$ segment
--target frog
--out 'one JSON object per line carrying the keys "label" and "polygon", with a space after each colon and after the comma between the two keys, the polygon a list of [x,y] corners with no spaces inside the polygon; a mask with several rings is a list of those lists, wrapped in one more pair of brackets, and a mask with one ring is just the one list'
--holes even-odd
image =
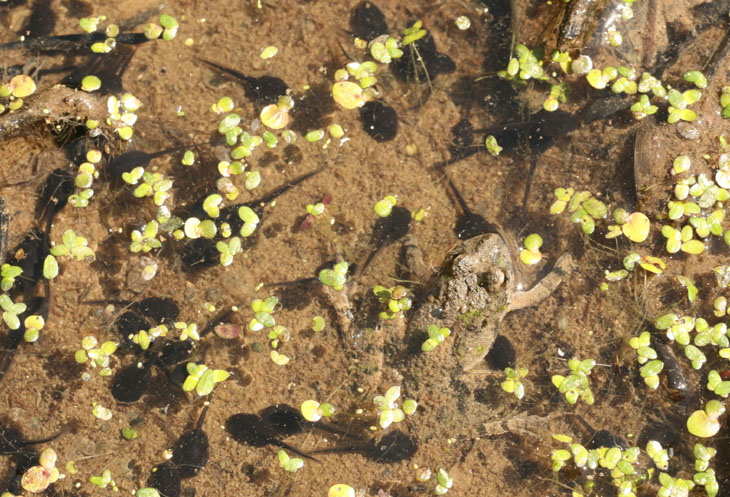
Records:
{"label": "frog", "polygon": [[[385,375],[400,383],[405,396],[414,398],[427,410],[430,421],[417,430],[420,439],[438,438],[443,439],[455,436],[473,438],[522,430],[531,431],[531,426],[543,424],[547,418],[541,413],[510,413],[508,403],[499,400],[499,395],[505,395],[496,384],[487,384],[485,376],[504,377],[503,371],[490,371],[485,360],[499,333],[501,321],[511,312],[536,305],[549,296],[561,283],[572,267],[572,256],[568,253],[561,254],[549,272],[530,288],[525,289],[520,282],[508,238],[498,232],[488,232],[462,241],[449,251],[437,271],[430,271],[417,244],[410,240],[405,243],[405,265],[410,268],[414,277],[427,282],[427,295],[415,308],[400,330],[392,329],[390,333],[391,350],[397,349],[397,344],[411,342],[410,350],[384,358]],[[413,337],[424,337],[424,333],[431,324],[451,329],[451,335],[432,352],[420,352],[421,340],[415,340],[420,350],[413,352]],[[486,395],[491,400],[477,399]],[[494,404],[490,409],[484,404]]]}

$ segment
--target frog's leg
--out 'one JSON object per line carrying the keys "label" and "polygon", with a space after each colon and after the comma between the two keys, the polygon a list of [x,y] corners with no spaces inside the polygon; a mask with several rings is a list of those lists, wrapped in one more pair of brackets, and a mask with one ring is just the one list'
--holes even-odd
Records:
{"label": "frog's leg", "polygon": [[569,273],[572,268],[572,259],[571,255],[566,253],[559,257],[550,273],[543,278],[530,289],[524,292],[517,292],[512,296],[510,310],[517,310],[537,304],[549,296],[561,283],[565,275]]}

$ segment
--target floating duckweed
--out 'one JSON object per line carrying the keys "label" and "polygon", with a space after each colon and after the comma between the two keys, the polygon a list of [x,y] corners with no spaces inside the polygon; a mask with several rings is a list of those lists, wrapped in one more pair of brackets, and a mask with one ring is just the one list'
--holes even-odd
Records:
{"label": "floating duckweed", "polygon": [[11,79],[9,85],[12,89],[12,95],[17,98],[24,98],[33,94],[36,89],[36,85],[32,78],[28,76],[24,75],[17,75]]}
{"label": "floating duckweed", "polygon": [[488,152],[493,156],[498,156],[503,149],[498,143],[496,139],[493,135],[488,135],[485,140],[485,146]]}
{"label": "floating duckweed", "polygon": [[277,454],[278,461],[280,466],[286,471],[291,472],[295,472],[302,468],[304,464],[303,459],[299,458],[292,458],[283,450],[279,450]]}
{"label": "floating duckweed", "polygon": [[235,113],[231,113],[226,116],[220,121],[219,125],[218,130],[220,134],[225,134],[231,131],[238,126],[241,121],[241,117]]}
{"label": "floating duckweed", "polygon": [[263,139],[266,144],[267,148],[275,148],[278,143],[278,139],[275,134],[271,133],[270,131],[266,130],[261,135]]}
{"label": "floating duckweed", "polygon": [[707,87],[708,83],[707,79],[701,72],[696,70],[686,72],[683,76],[684,80],[695,85],[699,89],[703,89]]}
{"label": "floating duckweed", "polygon": [[609,29],[607,35],[609,45],[613,47],[619,47],[623,42],[623,38],[620,32],[613,29]]}
{"label": "floating duckweed", "polygon": [[47,279],[51,280],[58,276],[59,270],[58,262],[55,257],[51,253],[45,257],[43,268],[43,276]]}
{"label": "floating duckweed", "polygon": [[335,139],[339,139],[343,137],[344,135],[344,130],[342,126],[338,124],[333,124],[328,127],[328,131],[331,136]]}
{"label": "floating duckweed", "polygon": [[132,428],[128,426],[126,426],[122,429],[121,433],[123,437],[127,440],[133,440],[137,438],[138,438],[138,432]]}
{"label": "floating duckweed", "polygon": [[693,435],[702,438],[708,438],[714,436],[719,432],[721,425],[718,418],[725,412],[725,407],[722,402],[713,399],[706,403],[704,410],[700,410],[694,411],[687,421],[687,427],[689,432]]}
{"label": "floating duckweed", "polygon": [[260,58],[265,59],[269,59],[274,57],[278,52],[278,48],[275,46],[268,46],[262,50],[260,54]]}
{"label": "floating duckweed", "polygon": [[575,404],[579,398],[583,399],[588,405],[594,404],[594,397],[590,387],[590,381],[589,377],[592,369],[597,362],[593,359],[586,359],[581,361],[574,358],[567,361],[571,372],[567,378],[561,375],[553,375],[551,379],[554,386],[556,386],[570,404]]}
{"label": "floating duckweed", "polygon": [[[60,478],[59,470],[55,466],[57,455],[53,449],[48,448],[43,451],[39,458],[39,465],[28,468],[21,478],[21,484],[22,488],[31,493],[40,493],[46,490],[49,486]],[[3,497],[6,495],[4,492]]]}
{"label": "floating duckweed", "polygon": [[285,106],[281,106],[277,104],[270,104],[263,108],[260,114],[261,122],[266,126],[272,129],[282,129],[289,125],[290,119],[289,109]]}
{"label": "floating duckweed", "polygon": [[421,350],[425,352],[429,352],[434,350],[439,345],[444,342],[447,337],[451,335],[451,329],[444,327],[440,327],[436,324],[432,324],[428,327],[427,331],[429,338],[422,343]]}
{"label": "floating duckweed", "polygon": [[93,415],[98,418],[105,421],[111,419],[113,415],[112,411],[98,404],[94,403],[92,411]]}
{"label": "floating duckweed", "polygon": [[101,80],[97,76],[93,75],[86,75],[82,80],[81,85],[81,89],[88,92],[92,92],[98,90],[101,86]]}
{"label": "floating duckweed", "polygon": [[79,19],[79,25],[83,31],[88,32],[86,33],[91,33],[95,32],[98,28],[99,23],[105,21],[107,16],[102,16],[96,17],[86,17]]}
{"label": "floating duckweed", "polygon": [[183,384],[182,389],[187,392],[194,390],[200,396],[209,395],[213,390],[216,384],[225,381],[231,374],[224,370],[214,370],[210,369],[204,364],[198,364],[191,362],[186,365],[188,375]]}
{"label": "floating duckweed", "polygon": [[507,367],[505,370],[506,380],[500,383],[502,389],[506,392],[514,395],[519,400],[523,399],[525,391],[524,385],[521,381],[528,373],[527,368],[520,368],[516,369]]}
{"label": "floating duckweed", "polygon": [[162,38],[166,41],[170,41],[175,38],[179,27],[178,21],[173,17],[167,14],[162,14],[159,18],[160,25],[165,29],[162,34]]}
{"label": "floating duckweed", "polygon": [[19,302],[15,304],[7,294],[0,294],[0,307],[2,308],[3,312],[2,316],[5,323],[11,330],[17,330],[21,324],[18,314],[19,315],[25,312],[27,307],[25,303]]}
{"label": "floating duckweed", "polygon": [[463,31],[469,29],[471,25],[470,19],[466,16],[463,15],[458,17],[455,20],[455,24],[458,29]]}
{"label": "floating duckweed", "polygon": [[150,40],[158,39],[163,33],[163,28],[159,25],[155,23],[149,23],[144,25],[143,30],[145,37]]}
{"label": "floating duckweed", "polygon": [[229,96],[224,96],[219,99],[216,104],[212,105],[212,110],[217,113],[224,113],[231,112],[235,106],[234,101]]}
{"label": "floating duckweed", "polygon": [[324,138],[325,134],[324,130],[319,129],[317,130],[313,130],[308,132],[305,136],[306,141],[311,142],[315,142],[320,140]]}
{"label": "floating duckweed", "polygon": [[407,399],[403,402],[402,409],[405,414],[409,416],[413,415],[416,411],[418,406],[418,402],[414,399]]}
{"label": "floating duckweed", "polygon": [[333,269],[325,269],[321,270],[318,276],[321,283],[325,285],[333,288],[338,291],[343,289],[346,282],[349,264],[345,260],[334,265]]}
{"label": "floating duckweed", "polygon": [[673,163],[672,173],[673,175],[682,173],[689,170],[691,165],[690,158],[686,155],[681,155],[676,157]]}
{"label": "floating duckweed", "polygon": [[311,215],[316,217],[324,213],[325,209],[325,204],[321,202],[320,202],[316,204],[308,204],[306,207],[306,211]]}
{"label": "floating duckweed", "polygon": [[270,357],[272,361],[276,364],[280,366],[284,366],[290,362],[290,358],[287,356],[278,352],[275,350],[271,350],[270,353]]}
{"label": "floating duckweed", "polygon": [[191,166],[194,164],[195,158],[194,153],[190,150],[186,150],[183,155],[181,162],[183,165],[187,166]]}
{"label": "floating duckweed", "polygon": [[261,175],[259,171],[252,171],[246,173],[245,178],[244,185],[247,190],[252,190],[259,186],[261,179]]}
{"label": "floating duckweed", "polygon": [[314,422],[319,421],[323,415],[320,409],[320,403],[314,400],[306,400],[301,404],[300,408],[302,415],[307,421]]}
{"label": "floating duckweed", "polygon": [[632,241],[638,243],[645,241],[648,237],[650,226],[650,222],[647,216],[640,212],[634,212],[628,216],[627,221],[621,226],[623,234]]}
{"label": "floating duckweed", "polygon": [[336,484],[331,486],[328,492],[328,497],[355,497],[355,493],[354,489],[350,486],[346,484]]}
{"label": "floating duckweed", "polygon": [[571,68],[572,72],[578,75],[582,76],[588,74],[591,70],[593,66],[592,60],[590,56],[584,55],[580,55],[571,62]]}
{"label": "floating duckweed", "polygon": [[439,468],[437,472],[437,479],[438,483],[434,490],[434,495],[443,495],[447,493],[451,489],[453,485],[453,481],[448,474],[444,468]]}
{"label": "floating duckweed", "polygon": [[338,81],[333,85],[332,92],[334,101],[341,106],[347,109],[353,109],[361,107],[368,101],[362,87],[356,83],[348,81]]}
{"label": "floating duckweed", "polygon": [[377,215],[381,217],[385,217],[389,216],[392,211],[392,208],[397,204],[397,200],[393,195],[388,195],[381,200],[375,203],[374,210]]}
{"label": "floating duckweed", "polygon": [[133,135],[133,131],[132,127],[128,126],[124,126],[117,129],[117,132],[120,138],[126,141],[130,140],[131,139]]}
{"label": "floating duckweed", "polygon": [[314,316],[313,319],[312,326],[312,330],[316,332],[320,332],[324,330],[326,324],[324,318],[320,316]]}
{"label": "floating duckweed", "polygon": [[222,195],[215,193],[217,194],[212,194],[205,198],[202,206],[206,213],[212,218],[217,218],[221,212],[219,207],[222,202]]}
{"label": "floating duckweed", "polygon": [[540,235],[534,233],[526,237],[524,244],[525,248],[520,253],[520,260],[527,265],[533,265],[538,263],[542,259],[542,255],[539,250],[543,243],[543,241]]}
{"label": "floating duckweed", "polygon": [[246,206],[241,206],[238,210],[239,217],[244,223],[240,230],[241,237],[247,237],[251,235],[255,230],[259,222],[259,217],[250,207]]}

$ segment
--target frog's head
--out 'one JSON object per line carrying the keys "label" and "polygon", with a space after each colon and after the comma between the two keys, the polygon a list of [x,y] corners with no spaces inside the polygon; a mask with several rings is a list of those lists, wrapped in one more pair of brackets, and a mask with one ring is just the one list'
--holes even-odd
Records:
{"label": "frog's head", "polygon": [[510,297],[516,286],[515,274],[510,251],[503,237],[496,233],[486,233],[472,238],[462,243],[448,256],[442,269],[442,275],[448,279],[449,299],[460,301],[460,306],[478,309],[482,311],[493,312],[509,305]]}

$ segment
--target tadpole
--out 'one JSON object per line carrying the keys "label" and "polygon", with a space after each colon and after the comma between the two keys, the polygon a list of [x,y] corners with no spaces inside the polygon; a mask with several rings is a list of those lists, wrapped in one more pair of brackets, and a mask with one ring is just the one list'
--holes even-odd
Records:
{"label": "tadpole", "polygon": [[322,421],[312,422],[306,420],[302,415],[300,410],[287,404],[282,403],[270,406],[260,411],[260,416],[263,421],[270,426],[272,430],[281,436],[286,437],[300,433],[306,430],[316,429],[330,433],[342,435],[349,437],[355,437],[355,436]]}
{"label": "tadpole", "polygon": [[45,181],[39,189],[36,207],[36,218],[40,221],[47,219],[47,222],[52,222],[53,217],[67,204],[69,196],[75,192],[75,188],[74,181],[75,177],[69,170],[58,168],[51,171]]}
{"label": "tadpole", "polygon": [[226,429],[237,442],[249,445],[255,447],[265,447],[269,445],[277,446],[288,450],[302,457],[312,460],[317,460],[311,456],[288,444],[277,437],[275,432],[269,424],[264,421],[261,417],[255,414],[240,413],[229,417],[226,423]]}
{"label": "tadpole", "polygon": [[114,158],[107,166],[108,173],[113,177],[118,179],[122,178],[123,173],[128,173],[137,167],[141,167],[146,168],[151,160],[158,157],[186,148],[184,145],[166,149],[153,153],[149,153],[139,150],[133,150],[125,152]]}
{"label": "tadpole", "polygon": [[54,31],[56,24],[56,16],[51,5],[53,0],[37,0],[33,6],[32,12],[26,23],[21,30],[20,35],[29,38],[35,38],[49,35]]}
{"label": "tadpole", "polygon": [[390,66],[391,70],[397,77],[403,81],[414,78],[421,83],[431,82],[440,74],[449,74],[455,71],[456,66],[453,60],[445,53],[438,52],[433,38],[430,33],[413,43],[409,50],[404,49],[404,53],[402,57],[393,60]]}
{"label": "tadpole", "polygon": [[381,35],[388,33],[388,26],[384,15],[380,9],[372,3],[368,1],[361,2],[352,10],[349,22],[350,28],[353,35],[369,42]]}
{"label": "tadpole", "polygon": [[400,206],[394,206],[389,216],[378,219],[373,229],[371,237],[371,244],[373,248],[357,272],[360,274],[366,269],[375,256],[379,251],[404,237],[409,231],[411,219],[411,215],[409,210]]}
{"label": "tadpole", "polygon": [[313,454],[339,453],[343,452],[352,453],[359,453],[376,462],[389,463],[395,463],[408,459],[414,455],[418,448],[417,441],[413,438],[398,430],[394,430],[386,434],[377,443],[374,438],[366,444],[335,447],[315,450]]}
{"label": "tadpole", "polygon": [[7,262],[8,264],[21,267],[22,271],[21,277],[16,278],[11,291],[21,291],[27,301],[31,298],[32,290],[36,285],[42,276],[42,270],[44,261],[49,249],[45,234],[41,231],[37,229],[32,229],[25,235],[20,243],[11,250]]}
{"label": "tadpole", "polygon": [[141,367],[137,361],[121,370],[114,375],[111,386],[111,392],[116,401],[128,403],[135,402],[143,396],[148,386],[151,376],[151,368],[155,362],[155,358],[150,358],[141,363]]}
{"label": "tadpole", "polygon": [[26,439],[24,435],[18,430],[14,428],[4,427],[0,427],[0,455],[11,455],[15,453],[21,452],[24,447],[40,444],[47,443],[54,440],[68,431],[68,427],[65,427],[55,434],[41,439],[31,440]]}
{"label": "tadpole", "polygon": [[398,129],[398,117],[395,109],[378,101],[369,101],[360,110],[360,118],[364,131],[375,140],[378,142],[390,141],[396,137]]}
{"label": "tadpole", "polygon": [[178,469],[171,461],[167,461],[155,467],[147,481],[147,486],[156,489],[162,497],[179,497],[181,490],[181,477]]}
{"label": "tadpole", "polygon": [[202,429],[205,418],[209,406],[207,404],[200,415],[197,423],[195,429],[184,432],[177,441],[173,450],[172,462],[176,465],[181,478],[187,478],[195,476],[207,464],[209,457],[209,443],[207,435]]}
{"label": "tadpole", "polygon": [[287,94],[289,87],[281,78],[266,75],[258,77],[247,76],[240,72],[210,61],[204,59],[198,58],[198,60],[206,64],[228,78],[242,83],[247,97],[260,104],[270,104],[277,103],[278,98]]}

